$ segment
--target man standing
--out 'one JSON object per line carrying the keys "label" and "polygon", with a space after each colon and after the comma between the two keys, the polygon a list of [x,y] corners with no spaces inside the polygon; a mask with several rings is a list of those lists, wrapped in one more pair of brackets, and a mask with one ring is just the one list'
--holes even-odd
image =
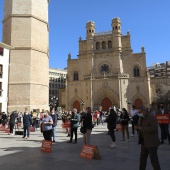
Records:
{"label": "man standing", "polygon": [[77,110],[78,109],[74,108],[72,113],[70,123],[71,131],[71,135],[70,140],[66,143],[72,143],[72,142],[73,136],[73,131],[75,135],[75,141],[73,143],[74,144],[78,143],[77,142],[77,131],[79,124],[80,120],[80,116],[81,115],[77,114]]}
{"label": "man standing", "polygon": [[52,130],[53,134],[52,132],[53,143],[55,143],[56,139],[56,132],[57,120],[57,116],[55,112],[55,109],[53,109],[51,114],[52,120],[53,118]]}
{"label": "man standing", "polygon": [[[30,114],[29,114],[27,110],[24,115],[23,120],[24,134],[22,138],[26,138],[25,139],[29,138],[30,134],[30,127],[32,123],[32,119]],[[27,137],[26,134],[26,130],[27,132]]]}
{"label": "man standing", "polygon": [[132,138],[135,134],[135,131],[134,126],[137,124],[138,120],[137,110],[136,110],[134,105],[132,105],[132,108],[130,112],[131,121],[132,127],[132,136],[131,134]]}
{"label": "man standing", "polygon": [[15,121],[17,117],[18,116],[16,112],[12,112],[10,116],[9,124],[10,128],[10,132],[9,135],[14,135],[13,130],[15,125]]}
{"label": "man standing", "polygon": [[[159,124],[161,131],[161,144],[165,143],[164,142],[164,139],[167,139],[168,136],[169,145],[170,143],[170,137],[169,128],[169,124]],[[160,110],[159,108],[156,114],[168,114],[169,116],[169,112],[167,108],[166,109],[164,103],[161,103],[160,106]]]}
{"label": "man standing", "polygon": [[148,112],[147,113],[147,109],[143,106],[141,106],[137,109],[138,111],[139,118],[138,125],[135,126],[135,128],[138,132],[138,144],[141,144],[141,146],[140,161],[139,170],[145,170],[146,168],[148,154],[150,157],[151,163],[153,167],[154,170],[161,170],[157,154],[157,150],[160,143],[158,135],[158,124],[156,118]]}

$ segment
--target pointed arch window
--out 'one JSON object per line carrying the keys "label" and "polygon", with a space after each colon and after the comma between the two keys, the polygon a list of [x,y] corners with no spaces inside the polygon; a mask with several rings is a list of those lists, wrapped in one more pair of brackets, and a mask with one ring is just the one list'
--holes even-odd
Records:
{"label": "pointed arch window", "polygon": [[100,48],[100,43],[98,42],[96,42],[96,50],[99,50]]}
{"label": "pointed arch window", "polygon": [[134,69],[134,77],[139,77],[140,76],[140,72],[139,67],[135,66]]}
{"label": "pointed arch window", "polygon": [[76,70],[73,74],[73,81],[78,81],[79,80],[79,76],[77,71]]}
{"label": "pointed arch window", "polygon": [[106,49],[106,42],[104,40],[102,43],[102,49]]}
{"label": "pointed arch window", "polygon": [[108,48],[112,48],[112,41],[110,39],[108,42]]}

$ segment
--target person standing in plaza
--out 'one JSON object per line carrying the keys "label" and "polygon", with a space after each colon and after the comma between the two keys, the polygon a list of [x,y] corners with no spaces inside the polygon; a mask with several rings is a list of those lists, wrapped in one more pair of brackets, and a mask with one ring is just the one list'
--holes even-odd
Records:
{"label": "person standing in plaza", "polygon": [[9,125],[10,127],[10,131],[9,135],[14,135],[13,129],[14,129],[16,119],[18,116],[16,112],[12,112],[10,115]]}
{"label": "person standing in plaza", "polygon": [[42,129],[43,135],[45,140],[47,140],[51,141],[52,139],[52,130],[53,120],[51,116],[48,114],[50,114],[48,110],[47,109],[43,115],[44,115],[44,119],[43,117],[41,124],[42,124]]}
{"label": "person standing in plaza", "polygon": [[83,135],[83,144],[85,144],[89,145],[90,143],[90,139],[93,126],[92,128],[93,125],[92,122],[91,108],[89,107],[87,107],[85,111],[85,114],[82,120],[83,128],[87,130],[86,131]]}
{"label": "person standing in plaza", "polygon": [[127,110],[124,108],[122,108],[122,112],[120,116],[120,122],[122,129],[122,141],[125,141],[125,132],[126,130],[127,138],[127,142],[129,142],[129,132],[128,128],[129,116]]}
{"label": "person standing in plaza", "polygon": [[148,112],[147,113],[147,109],[143,106],[141,106],[137,109],[138,111],[139,118],[138,125],[135,125],[135,128],[138,132],[138,144],[141,144],[141,146],[140,161],[139,170],[146,170],[147,160],[148,154],[150,157],[151,163],[154,170],[161,170],[159,162],[157,153],[158,147],[160,144],[159,138],[158,135],[158,123],[155,117]]}
{"label": "person standing in plaza", "polygon": [[[169,124],[159,124],[161,131],[161,144],[164,144],[164,139],[167,139],[168,137],[168,141],[170,145],[170,137],[169,128]],[[156,114],[165,114],[169,116],[170,116],[169,114],[169,110],[167,108],[166,109],[164,104],[163,101],[160,105],[160,110],[159,108]]]}
{"label": "person standing in plaza", "polygon": [[132,132],[131,136],[133,137],[135,135],[135,131],[134,127],[138,122],[138,118],[139,118],[137,114],[137,111],[134,105],[132,105],[132,110],[131,108],[130,113],[132,128]]}
{"label": "person standing in plaza", "polygon": [[110,134],[112,141],[112,145],[111,143],[110,148],[112,148],[116,147],[116,143],[115,132],[114,130],[116,129],[117,115],[117,113],[113,110],[115,109],[110,109],[110,113],[107,118],[106,121],[108,125],[109,132],[109,136]]}
{"label": "person standing in plaza", "polygon": [[[26,139],[30,137],[30,127],[32,123],[32,119],[30,113],[29,115],[28,111],[26,111],[23,117],[23,122],[24,134],[22,138],[25,138]],[[27,135],[26,137],[26,133],[27,131]]]}
{"label": "person standing in plaza", "polygon": [[51,115],[53,122],[52,127],[52,131],[53,133],[52,134],[53,142],[57,141],[56,140],[56,133],[57,119],[57,114],[55,113],[55,109],[53,109],[51,113]]}
{"label": "person standing in plaza", "polygon": [[[70,140],[66,143],[71,143],[76,144],[77,142],[77,131],[79,124],[80,120],[80,116],[77,112],[77,110],[78,109],[74,108],[71,116],[70,123],[71,133]],[[75,141],[74,142],[72,141],[73,137],[73,132],[75,135]]]}

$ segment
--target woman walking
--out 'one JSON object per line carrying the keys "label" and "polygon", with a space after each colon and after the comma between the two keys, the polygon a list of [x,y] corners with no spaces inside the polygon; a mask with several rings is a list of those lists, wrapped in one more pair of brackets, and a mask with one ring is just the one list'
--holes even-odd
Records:
{"label": "woman walking", "polygon": [[116,128],[117,115],[115,111],[113,110],[115,109],[110,109],[110,113],[106,120],[106,121],[108,125],[109,133],[111,137],[112,141],[112,145],[111,143],[110,148],[112,148],[116,147],[116,141],[114,129]]}

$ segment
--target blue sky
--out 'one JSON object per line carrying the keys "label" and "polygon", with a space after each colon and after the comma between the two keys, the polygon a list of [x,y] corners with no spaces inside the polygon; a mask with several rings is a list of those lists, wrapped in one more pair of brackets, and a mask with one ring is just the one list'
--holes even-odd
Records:
{"label": "blue sky", "polygon": [[[142,44],[145,48],[146,54],[147,66],[149,66],[153,63],[160,62],[170,61],[170,0],[102,0],[50,0],[49,9],[50,38],[50,68],[59,68],[64,69],[67,65],[67,56],[70,51],[72,58],[77,58],[78,52],[78,42],[80,35],[84,40],[86,36],[86,31],[85,29],[87,21],[94,21],[96,26],[96,32],[99,32],[111,30],[111,22],[112,18],[116,17],[120,17],[122,24],[122,34],[126,34],[129,29],[131,36],[131,45],[134,53],[141,51]],[[1,0],[0,3],[0,20],[3,20],[3,1]],[[0,22],[0,41],[2,41],[2,25]]]}

